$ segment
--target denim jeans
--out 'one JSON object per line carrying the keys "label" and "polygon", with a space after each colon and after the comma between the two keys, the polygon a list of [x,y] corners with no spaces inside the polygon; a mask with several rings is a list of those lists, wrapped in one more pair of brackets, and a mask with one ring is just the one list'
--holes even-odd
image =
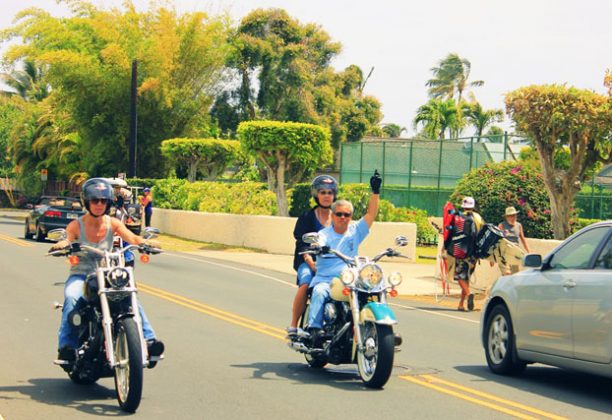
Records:
{"label": "denim jeans", "polygon": [[297,273],[297,283],[299,287],[305,284],[309,285],[312,280],[314,276],[314,273],[310,267],[305,261],[298,266]]}
{"label": "denim jeans", "polygon": [[325,282],[314,285],[310,301],[308,323],[308,327],[313,328],[322,328],[324,305],[330,298],[330,284]]}
{"label": "denim jeans", "polygon": [[[78,330],[68,321],[68,317],[71,312],[84,304],[84,286],[86,275],[72,274],[67,280],[65,284],[64,295],[65,295],[63,308],[61,322],[58,334],[59,338],[59,348],[66,346],[73,348],[78,348]],[[145,340],[155,339],[155,334],[146,316],[142,307],[139,302],[138,306],[140,315],[142,321],[143,333]]]}

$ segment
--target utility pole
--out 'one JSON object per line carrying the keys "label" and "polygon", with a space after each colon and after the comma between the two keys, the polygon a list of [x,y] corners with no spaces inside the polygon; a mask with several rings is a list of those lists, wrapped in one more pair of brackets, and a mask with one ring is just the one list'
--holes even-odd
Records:
{"label": "utility pole", "polygon": [[129,157],[128,178],[136,178],[137,156],[137,61],[133,60],[132,64],[131,85],[130,117],[129,132]]}

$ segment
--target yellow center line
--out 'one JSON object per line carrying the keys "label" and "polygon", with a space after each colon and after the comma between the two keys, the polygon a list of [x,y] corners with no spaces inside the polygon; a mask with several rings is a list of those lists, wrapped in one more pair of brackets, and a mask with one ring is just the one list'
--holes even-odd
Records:
{"label": "yellow center line", "polygon": [[432,382],[442,384],[475,395],[510,406],[548,418],[555,420],[568,420],[564,417],[559,416],[541,410],[512,401],[504,399],[488,393],[480,391],[447,381],[438,377],[430,375],[419,375],[423,378],[431,383]]}
{"label": "yellow center line", "polygon": [[[447,381],[431,375],[419,375],[417,376],[400,376],[401,379],[462,399],[466,401],[498,411],[514,417],[526,420],[533,420],[539,418],[516,410],[516,409],[554,420],[565,420],[565,418],[516,402],[508,400],[480,391]],[[286,341],[286,334],[284,330],[273,326],[213,307],[191,299],[148,285],[138,282],[139,291],[149,294],[179,305],[233,324],[261,333],[282,341]]]}
{"label": "yellow center line", "polygon": [[0,240],[2,240],[24,247],[31,247],[36,246],[23,240],[18,239],[7,235],[1,234],[0,235]]}
{"label": "yellow center line", "polygon": [[283,341],[286,341],[284,330],[256,321],[212,307],[190,299],[143,284],[139,282],[139,290],[157,297],[214,317],[264,334]]}

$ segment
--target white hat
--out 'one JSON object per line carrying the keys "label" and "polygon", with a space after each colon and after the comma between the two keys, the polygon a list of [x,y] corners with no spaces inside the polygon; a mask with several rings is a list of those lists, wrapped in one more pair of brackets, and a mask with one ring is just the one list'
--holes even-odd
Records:
{"label": "white hat", "polygon": [[475,201],[473,197],[470,197],[468,196],[463,199],[461,207],[465,209],[473,209],[475,206]]}
{"label": "white hat", "polygon": [[519,212],[515,209],[516,208],[512,206],[505,208],[505,216],[509,216],[518,214]]}

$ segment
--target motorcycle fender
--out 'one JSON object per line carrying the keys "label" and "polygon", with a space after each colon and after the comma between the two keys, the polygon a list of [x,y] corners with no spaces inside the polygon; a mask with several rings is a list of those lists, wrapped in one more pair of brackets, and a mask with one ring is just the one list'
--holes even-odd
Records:
{"label": "motorcycle fender", "polygon": [[360,313],[360,324],[364,325],[363,324],[368,321],[373,322],[377,324],[388,325],[394,325],[398,323],[394,314],[390,307],[386,303],[374,302],[370,302],[363,307]]}

